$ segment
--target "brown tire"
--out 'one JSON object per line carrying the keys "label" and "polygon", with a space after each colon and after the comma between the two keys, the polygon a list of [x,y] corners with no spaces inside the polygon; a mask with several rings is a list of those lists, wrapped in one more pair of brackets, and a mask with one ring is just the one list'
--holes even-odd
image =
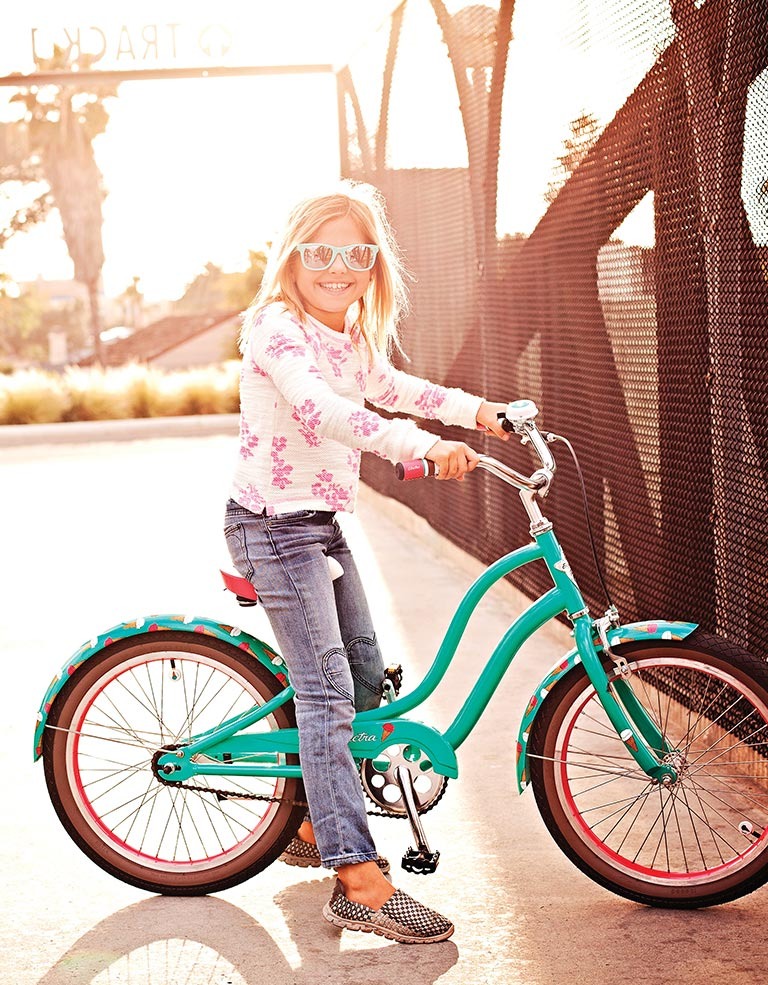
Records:
{"label": "brown tire", "polygon": [[[738,899],[768,881],[768,666],[740,647],[698,630],[684,640],[655,640],[616,647],[633,671],[628,684],[663,733],[679,779],[669,787],[655,782],[640,769],[608,719],[581,664],[568,673],[546,697],[532,729],[529,746],[531,780],[541,816],[562,851],[590,878],[618,895],[649,905],[677,908],[702,907]],[[613,662],[606,660],[610,678],[617,678]]]}
{"label": "brown tire", "polygon": [[[259,661],[233,645],[198,633],[166,631],[145,634],[117,642],[79,667],[56,698],[44,736],[43,751],[47,787],[59,818],[76,844],[99,866],[125,882],[152,892],[173,895],[199,895],[227,889],[255,875],[277,858],[292,839],[305,813],[303,784],[297,778],[196,776],[192,780],[198,791],[163,783],[152,764],[158,750],[179,744],[278,694],[284,686]],[[285,703],[253,728],[271,729],[295,727],[293,703]],[[278,799],[269,801],[217,796],[215,788],[236,794],[255,793]],[[297,756],[285,756],[285,763],[297,763]]]}

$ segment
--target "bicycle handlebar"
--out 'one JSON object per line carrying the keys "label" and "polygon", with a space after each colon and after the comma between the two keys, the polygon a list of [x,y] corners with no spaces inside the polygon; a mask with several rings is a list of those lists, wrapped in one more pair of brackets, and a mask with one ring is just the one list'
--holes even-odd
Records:
{"label": "bicycle handlebar", "polygon": [[439,468],[436,463],[423,458],[396,463],[395,467],[396,475],[399,480],[407,481],[431,476],[435,476],[439,474]]}
{"label": "bicycle handlebar", "polygon": [[[523,443],[530,443],[540,460],[542,467],[528,477],[490,456],[481,455],[477,466],[519,489],[546,495],[556,469],[555,461],[544,436],[533,421],[539,411],[531,401],[516,401],[508,406],[506,414],[499,416],[505,429],[518,434]],[[436,464],[426,459],[417,459],[409,461],[397,463],[395,467],[397,478],[404,481],[423,478],[440,474]]]}
{"label": "bicycle handlebar", "polygon": [[[526,476],[490,456],[481,455],[477,467],[486,471],[519,488],[536,492],[543,490],[550,482],[553,471],[545,468],[536,471],[530,476]],[[404,462],[398,462],[395,466],[396,475],[399,480],[406,481],[439,475],[439,469],[436,464],[426,459],[417,459]]]}

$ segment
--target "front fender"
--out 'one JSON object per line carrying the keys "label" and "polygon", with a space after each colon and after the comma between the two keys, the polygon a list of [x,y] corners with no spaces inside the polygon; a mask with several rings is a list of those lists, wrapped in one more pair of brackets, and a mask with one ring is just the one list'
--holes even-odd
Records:
{"label": "front fender", "polygon": [[[558,682],[582,660],[575,646],[549,672],[534,691],[527,706],[520,726],[516,748],[516,765],[518,792],[522,793],[529,783],[528,740],[533,723],[547,695]],[[668,639],[683,640],[696,628],[698,624],[682,622],[671,622],[661,620],[629,624],[610,630],[608,638],[609,645],[616,646],[629,642],[644,641],[651,639]],[[596,641],[595,646],[599,653],[603,648]]]}
{"label": "front fender", "polygon": [[238,628],[203,618],[171,614],[150,616],[117,625],[86,642],[72,655],[52,681],[47,690],[39,708],[34,738],[34,761],[38,760],[42,753],[42,738],[49,714],[57,696],[73,673],[86,662],[109,646],[121,640],[148,633],[172,630],[209,635],[239,647],[256,658],[265,666],[284,684],[288,684],[287,671],[282,658],[263,642]]}

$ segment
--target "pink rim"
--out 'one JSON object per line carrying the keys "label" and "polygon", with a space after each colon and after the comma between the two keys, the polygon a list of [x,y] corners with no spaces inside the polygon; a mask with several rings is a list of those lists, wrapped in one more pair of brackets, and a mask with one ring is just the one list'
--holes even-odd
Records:
{"label": "pink rim", "polygon": [[[740,867],[746,858],[754,854],[768,839],[768,827],[765,828],[759,839],[744,852],[736,855],[726,863],[694,872],[674,873],[641,865],[617,853],[602,841],[585,822],[571,792],[571,788],[567,772],[567,757],[563,753],[560,757],[560,775],[562,786],[571,815],[575,819],[586,838],[598,849],[600,854],[610,859],[622,867],[640,875],[666,880],[671,883],[682,883],[692,880],[700,882],[703,877],[711,876],[726,872],[734,866]],[[596,696],[593,689],[584,699],[571,719],[563,743],[563,749],[567,749],[570,745],[571,734],[582,711]]]}
{"label": "pink rim", "polygon": [[[100,831],[105,835],[107,840],[123,849],[122,854],[152,862],[162,863],[164,867],[172,866],[179,869],[199,866],[203,863],[211,862],[237,852],[239,848],[247,842],[252,842],[256,833],[263,827],[270,812],[269,807],[257,826],[247,836],[220,853],[199,858],[177,861],[153,855],[140,851],[115,835],[113,831],[103,823],[101,818],[95,811],[82,783],[80,771],[78,754],[81,732],[89,710],[108,685],[132,668],[123,668],[104,681],[102,685],[92,698],[80,717],[73,733],[72,764],[76,780],[76,786],[81,802],[86,808],[90,817]],[[152,662],[162,661],[164,657],[158,656]],[[276,781],[274,791],[278,788]]]}

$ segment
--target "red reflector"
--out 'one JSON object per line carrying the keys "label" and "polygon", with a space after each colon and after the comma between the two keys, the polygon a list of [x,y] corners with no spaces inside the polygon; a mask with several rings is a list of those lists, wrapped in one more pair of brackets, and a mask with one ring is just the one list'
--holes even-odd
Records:
{"label": "red reflector", "polygon": [[250,582],[245,578],[221,570],[221,574],[224,582],[225,588],[237,596],[258,601],[258,595]]}

